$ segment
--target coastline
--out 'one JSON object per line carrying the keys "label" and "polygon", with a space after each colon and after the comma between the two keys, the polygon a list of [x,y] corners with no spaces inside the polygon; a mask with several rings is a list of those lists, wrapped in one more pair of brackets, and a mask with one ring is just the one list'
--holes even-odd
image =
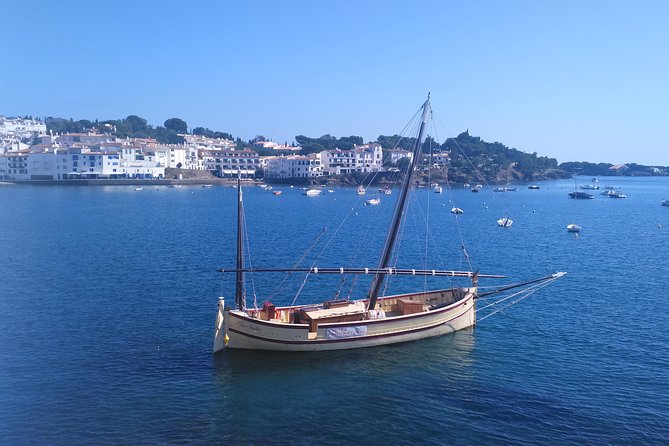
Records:
{"label": "coastline", "polygon": [[[3,183],[18,185],[59,186],[158,186],[181,185],[232,185],[236,184],[236,180],[230,179],[212,178],[210,179],[87,179],[65,180],[2,180]],[[259,180],[246,180],[245,178],[244,182],[254,184],[259,183]]]}

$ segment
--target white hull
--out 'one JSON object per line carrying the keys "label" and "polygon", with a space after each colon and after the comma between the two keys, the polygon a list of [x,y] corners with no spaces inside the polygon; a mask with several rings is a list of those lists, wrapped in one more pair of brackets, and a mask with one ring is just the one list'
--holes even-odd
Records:
{"label": "white hull", "polygon": [[[360,348],[399,343],[442,335],[473,326],[475,322],[475,308],[474,289],[469,289],[461,298],[452,304],[435,309],[412,314],[390,316],[380,319],[327,323],[318,324],[317,329],[310,331],[309,324],[293,324],[274,320],[268,321],[252,317],[242,311],[226,309],[222,298],[219,303],[214,346],[214,352],[227,348],[234,349],[244,349],[286,351],[321,351]],[[379,300],[380,308],[389,308],[398,299],[409,295],[387,297]],[[285,307],[276,309],[286,317],[287,312],[297,309]],[[430,293],[426,297],[447,293],[448,289]]]}

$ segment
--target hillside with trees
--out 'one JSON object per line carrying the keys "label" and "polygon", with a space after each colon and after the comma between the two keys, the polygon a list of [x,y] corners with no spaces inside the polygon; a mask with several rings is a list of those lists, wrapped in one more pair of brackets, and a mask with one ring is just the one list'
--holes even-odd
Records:
{"label": "hillside with trees", "polygon": [[146,119],[133,115],[128,116],[128,117],[116,120],[105,120],[101,121],[97,120],[92,121],[84,119],[75,121],[71,119],[48,117],[45,121],[48,131],[55,133],[83,133],[95,130],[101,133],[107,133],[119,138],[154,138],[159,142],[165,144],[179,144],[184,142],[183,138],[177,135],[187,133],[188,129],[187,123],[179,118],[171,118],[166,120],[163,126],[158,126],[154,127],[148,124]]}
{"label": "hillside with trees", "polygon": [[[487,142],[465,131],[441,144],[428,136],[421,146],[423,154],[448,153],[449,159],[447,166],[440,166],[443,171],[435,173],[456,182],[532,181],[557,178],[567,178],[573,175],[599,176],[614,175],[638,176],[649,175],[669,175],[668,167],[629,164],[622,166],[614,166],[609,163],[567,162],[558,165],[557,159],[524,152],[515,148],[510,148],[499,142]],[[180,144],[185,141],[178,135],[188,133],[189,128],[186,122],[179,118],[169,118],[160,126],[148,125],[147,120],[136,115],[131,115],[121,119],[99,120],[78,120],[50,117],[45,120],[47,131],[55,133],[81,133],[96,131],[120,138],[153,138],[164,144]],[[340,137],[326,134],[316,138],[298,134],[294,139],[301,148],[299,153],[305,155],[333,149],[350,150],[356,145],[364,144],[363,138],[355,135]],[[264,136],[258,136],[248,141],[233,137],[229,132],[216,131],[203,127],[195,127],[190,132],[195,135],[200,135],[211,138],[220,138],[235,141],[237,149],[251,148],[261,155],[284,155],[296,153],[290,150],[280,151],[254,146],[255,142],[265,140]],[[412,150],[416,138],[408,138],[397,135],[379,135],[375,142],[380,144],[384,150],[393,149]],[[389,166],[388,161],[383,164]]]}
{"label": "hillside with trees", "polygon": [[514,148],[510,148],[499,142],[490,143],[484,141],[479,137],[471,136],[467,130],[454,138],[449,138],[442,144],[441,148],[450,152],[451,156],[450,168],[462,176],[469,179],[474,180],[478,177],[487,181],[495,180],[522,181],[531,181],[552,178],[559,178],[569,176],[560,170],[556,159],[543,156],[538,156],[536,152],[530,154]]}

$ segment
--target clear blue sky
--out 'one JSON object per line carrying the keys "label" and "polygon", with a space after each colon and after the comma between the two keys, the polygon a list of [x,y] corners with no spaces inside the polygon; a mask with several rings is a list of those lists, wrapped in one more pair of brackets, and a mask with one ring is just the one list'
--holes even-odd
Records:
{"label": "clear blue sky", "polygon": [[327,133],[337,136],[359,135],[371,141],[381,134],[398,133],[430,91],[440,123],[437,136],[440,141],[468,129],[473,135],[523,150],[557,158],[559,162],[576,161],[669,165],[669,1],[362,1],[348,0],[326,1],[30,1],[6,0],[2,2],[3,44],[0,78],[0,114],[70,117],[77,119],[111,119],[136,114],[159,126],[169,117],[181,117],[192,127],[203,126],[247,139],[259,134],[283,143],[300,134],[317,137]]}

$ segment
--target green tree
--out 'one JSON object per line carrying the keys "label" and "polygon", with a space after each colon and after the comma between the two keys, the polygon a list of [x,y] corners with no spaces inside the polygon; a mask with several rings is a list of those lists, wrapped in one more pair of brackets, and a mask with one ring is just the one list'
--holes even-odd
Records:
{"label": "green tree", "polygon": [[195,135],[200,135],[206,137],[214,137],[214,132],[211,130],[207,128],[201,127],[197,127],[192,130],[192,134]]}
{"label": "green tree", "polygon": [[127,129],[131,134],[140,133],[146,133],[149,128],[146,119],[140,117],[136,115],[130,115],[123,120],[123,122]]}
{"label": "green tree", "polygon": [[180,136],[179,136],[175,130],[159,126],[152,132],[153,134],[152,136],[159,142],[165,144],[182,144],[185,140]]}
{"label": "green tree", "polygon": [[164,123],[165,128],[173,130],[177,133],[183,134],[187,133],[188,126],[186,122],[179,118],[169,118]]}

